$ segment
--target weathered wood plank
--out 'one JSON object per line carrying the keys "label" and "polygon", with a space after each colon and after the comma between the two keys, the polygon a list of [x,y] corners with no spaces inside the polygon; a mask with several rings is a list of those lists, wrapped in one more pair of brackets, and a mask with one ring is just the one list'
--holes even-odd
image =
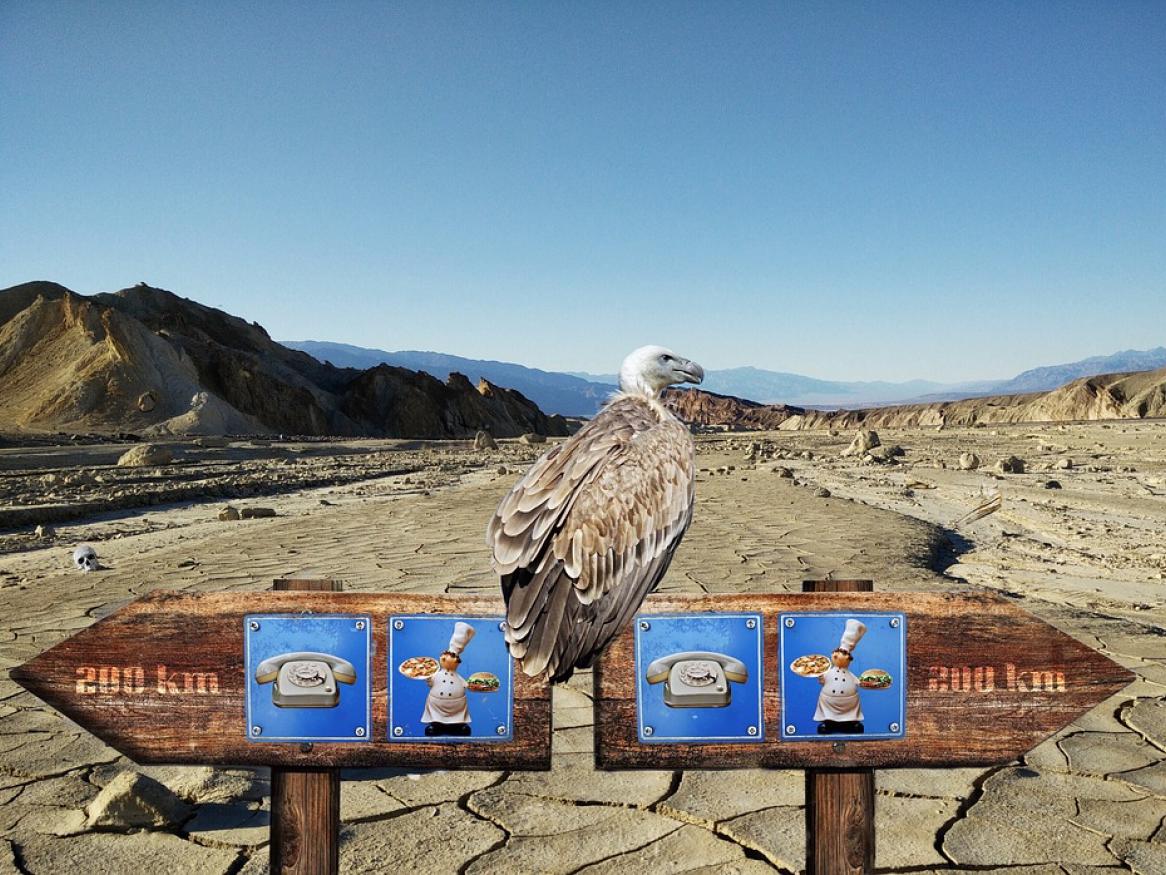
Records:
{"label": "weathered wood plank", "polygon": [[[387,622],[391,614],[436,613],[473,617],[505,615],[502,598],[384,593],[276,592],[181,594],[158,590],[134,602],[10,672],[14,680],[112,746],[141,763],[254,764],[306,768],[394,765],[454,769],[548,769],[550,764],[551,706],[550,685],[515,668],[513,738],[507,741],[472,743],[387,741]],[[359,743],[253,743],[245,736],[243,618],[247,613],[366,613],[373,618],[372,739]],[[117,688],[99,673],[102,667],[132,668],[129,682]],[[92,684],[83,669],[93,669]]]}
{"label": "weathered wood plank", "polygon": [[[630,624],[605,651],[596,664],[596,764],[602,768],[659,768],[813,767],[838,768],[993,764],[1014,759],[1132,681],[1134,674],[1048,624],[992,594],[914,593],[877,592],[650,596],[641,610],[643,614],[752,611],[763,614],[763,711],[765,741],[754,744],[640,743],[637,738],[633,631]],[[900,740],[780,742],[780,707],[778,669],[778,614],[783,611],[900,611],[907,615],[907,730]]]}

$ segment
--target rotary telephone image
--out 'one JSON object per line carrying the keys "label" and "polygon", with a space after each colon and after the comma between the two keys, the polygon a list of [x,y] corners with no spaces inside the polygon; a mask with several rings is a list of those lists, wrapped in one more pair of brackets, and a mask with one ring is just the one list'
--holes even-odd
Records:
{"label": "rotary telephone image", "polygon": [[650,685],[665,682],[664,701],[666,705],[676,708],[701,707],[724,707],[730,704],[731,697],[730,682],[743,683],[748,680],[748,668],[740,661],[720,653],[697,651],[676,653],[653,661],[647,668],[646,679]]}
{"label": "rotary telephone image", "polygon": [[356,682],[356,670],[350,662],[329,654],[314,652],[291,652],[265,659],[257,668],[255,678],[257,683],[263,684],[275,681],[272,696],[274,705],[285,708],[329,708],[339,705],[339,693],[336,682],[351,684]]}

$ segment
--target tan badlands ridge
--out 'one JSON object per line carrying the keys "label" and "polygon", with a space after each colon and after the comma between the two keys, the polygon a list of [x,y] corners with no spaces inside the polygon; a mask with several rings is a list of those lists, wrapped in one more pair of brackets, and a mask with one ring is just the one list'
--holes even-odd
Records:
{"label": "tan badlands ridge", "polygon": [[834,411],[806,410],[785,405],[761,405],[730,397],[698,392],[670,392],[669,402],[680,417],[700,425],[748,429],[802,430],[823,428],[850,429],[857,427],[969,427],[1001,423],[1086,421],[1116,419],[1142,419],[1166,417],[1166,368],[1152,371],[1081,378],[1049,392],[981,397],[954,401]]}
{"label": "tan badlands ridge", "polygon": [[471,437],[481,428],[500,438],[525,434],[564,435],[569,431],[563,417],[548,417],[520,393],[483,381],[475,387],[460,373],[443,382],[425,373],[382,365],[364,370],[335,367],[272,341],[261,326],[159,289],[141,285],[111,294],[80,296],[54,283],[33,282],[0,291],[0,430],[7,432],[139,432],[154,436],[282,433],[309,436],[439,438]]}

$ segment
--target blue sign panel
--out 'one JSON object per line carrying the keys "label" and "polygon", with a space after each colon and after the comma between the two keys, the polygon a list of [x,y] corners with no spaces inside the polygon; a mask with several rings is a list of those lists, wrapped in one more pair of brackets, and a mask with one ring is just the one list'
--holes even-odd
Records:
{"label": "blue sign panel", "polygon": [[761,742],[765,736],[762,715],[762,616],[756,613],[640,615],[634,619],[636,690],[639,741],[643,742]]}
{"label": "blue sign panel", "polygon": [[901,739],[906,733],[906,617],[900,613],[791,612],[779,614],[779,671],[781,695],[781,739],[790,741]]}
{"label": "blue sign panel", "polygon": [[502,631],[503,617],[460,617],[448,615],[417,614],[392,616],[389,620],[388,687],[388,737],[390,741],[463,742],[499,742],[513,739],[513,665]]}
{"label": "blue sign panel", "polygon": [[370,674],[371,618],[364,615],[296,615],[249,615],[244,618],[244,662],[247,680],[245,701],[247,737],[254,742],[368,742],[371,738],[371,691]]}

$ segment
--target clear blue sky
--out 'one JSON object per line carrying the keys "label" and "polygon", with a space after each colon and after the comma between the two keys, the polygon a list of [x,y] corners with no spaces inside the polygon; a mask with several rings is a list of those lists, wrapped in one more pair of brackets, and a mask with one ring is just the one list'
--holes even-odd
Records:
{"label": "clear blue sky", "polygon": [[710,3],[70,3],[0,2],[0,286],[49,278],[85,294],[146,281],[263,324],[275,338],[332,340],[390,349],[428,349],[557,369],[610,372],[635,345],[662,342],[712,368],[750,365],[838,379],[964,379],[1008,376],[1027,367],[1166,342],[1166,7],[1160,2]]}

